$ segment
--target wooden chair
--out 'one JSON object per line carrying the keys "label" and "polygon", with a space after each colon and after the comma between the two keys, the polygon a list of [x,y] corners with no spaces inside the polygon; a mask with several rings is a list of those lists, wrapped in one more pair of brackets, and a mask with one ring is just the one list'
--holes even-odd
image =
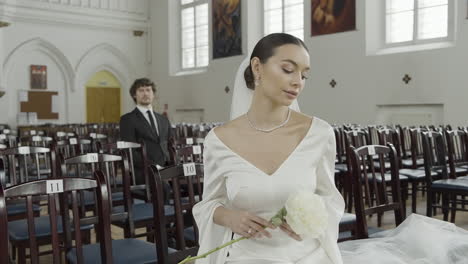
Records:
{"label": "wooden chair", "polygon": [[[448,149],[446,143],[453,144],[452,138],[454,134],[453,132],[449,133],[448,141],[446,142],[442,132],[429,131],[423,133],[422,140],[423,138],[424,160],[426,176],[427,194],[427,203],[426,214],[431,218],[437,208],[441,208],[443,213],[443,220],[448,221],[449,212],[452,211],[451,222],[455,222],[455,214],[456,210],[467,211],[465,208],[456,206],[461,202],[457,199],[457,196],[464,196],[468,195],[468,180],[461,178],[457,178],[455,170],[449,174],[447,160],[454,162],[453,150],[446,153]],[[440,176],[435,179],[430,173],[436,171]],[[441,195],[441,202],[436,197],[437,193]],[[462,201],[463,205],[466,201]]]}
{"label": "wooden chair", "polygon": [[[154,213],[155,238],[158,252],[158,263],[177,263],[190,255],[193,256],[197,254],[198,248],[198,231],[192,213],[192,209],[196,202],[201,200],[202,193],[203,165],[198,164],[184,165],[179,165],[159,170],[153,165],[151,167],[151,184],[153,197]],[[170,200],[174,207],[174,216],[168,216],[165,209],[167,206],[164,202],[164,191],[165,193],[164,183],[170,184],[171,188],[170,196]],[[165,241],[168,236],[176,238],[176,251],[170,252]],[[168,228],[168,223],[174,223],[175,228]]]}
{"label": "wooden chair", "polygon": [[[375,214],[380,215],[387,211],[394,211],[395,223],[398,226],[405,218],[401,195],[400,180],[398,173],[397,153],[393,145],[388,144],[388,146],[372,145],[363,146],[358,148],[351,147],[350,157],[351,161],[352,169],[353,186],[355,202],[355,212],[357,220],[356,235],[355,237],[359,239],[369,237],[369,233],[372,233],[367,224],[367,216]],[[383,155],[388,155],[391,169],[390,175],[386,174],[383,168],[376,172],[373,161],[375,155],[379,156],[379,160],[383,160]],[[387,187],[391,189],[391,200],[387,191]],[[390,178],[389,182],[384,179]]]}
{"label": "wooden chair", "polygon": [[[85,226],[92,227],[85,222],[85,217],[77,213],[79,205],[77,197],[77,193],[83,190],[90,190],[96,192],[98,197],[99,205],[96,209],[101,230],[110,230],[110,227],[105,228],[108,209],[106,205],[107,191],[103,176],[96,180],[90,179],[68,178],[64,179],[58,178],[51,180],[39,180],[20,184],[6,188],[0,185],[0,232],[1,236],[0,249],[0,263],[10,263],[8,250],[9,238],[11,239],[11,226],[16,223],[8,221],[7,210],[5,205],[8,199],[16,199],[20,197],[26,197],[27,217],[24,222],[26,225],[22,233],[29,238],[25,242],[30,249],[30,253],[31,263],[39,263],[39,255],[38,246],[42,244],[41,239],[44,235],[43,230],[43,226],[47,226],[49,230],[48,235],[52,245],[52,251],[53,263],[61,263],[62,257],[61,241],[65,241],[66,249],[71,249],[70,239],[72,234],[74,235],[75,245],[73,246],[79,254],[79,261],[82,251],[82,241],[86,240],[80,232],[63,232],[65,226],[73,226],[75,231],[81,229]],[[49,215],[39,219],[34,217],[33,206],[33,202],[36,197],[46,196],[48,200],[47,207]],[[111,255],[106,243],[102,243],[100,247],[102,253],[101,263],[110,263],[107,258]],[[73,217],[69,217],[68,205],[64,208],[63,200],[69,196],[72,198]],[[19,263],[25,263],[24,256],[19,255]],[[65,220],[73,219],[71,224]],[[101,236],[100,241],[106,241]],[[99,235],[105,235],[104,232]],[[81,261],[78,263],[85,263]]]}

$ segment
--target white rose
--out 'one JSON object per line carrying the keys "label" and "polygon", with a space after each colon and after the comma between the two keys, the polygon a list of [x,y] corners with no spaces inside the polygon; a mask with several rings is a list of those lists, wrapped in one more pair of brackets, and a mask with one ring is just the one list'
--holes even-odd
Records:
{"label": "white rose", "polygon": [[324,203],[322,197],[312,192],[300,191],[290,196],[285,204],[285,208],[287,212],[285,218],[290,226],[298,235],[316,238],[322,235],[326,229],[328,224],[328,213]]}

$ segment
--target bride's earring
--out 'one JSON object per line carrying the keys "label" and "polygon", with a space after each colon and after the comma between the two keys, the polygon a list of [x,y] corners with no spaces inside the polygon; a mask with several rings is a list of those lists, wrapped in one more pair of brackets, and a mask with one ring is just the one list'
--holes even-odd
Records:
{"label": "bride's earring", "polygon": [[259,86],[260,80],[260,78],[255,78],[254,84],[256,85],[254,86]]}

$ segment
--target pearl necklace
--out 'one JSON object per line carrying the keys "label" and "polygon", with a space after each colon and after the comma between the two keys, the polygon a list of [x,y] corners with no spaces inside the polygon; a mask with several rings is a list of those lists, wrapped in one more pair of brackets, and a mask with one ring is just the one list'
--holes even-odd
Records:
{"label": "pearl necklace", "polygon": [[248,122],[251,128],[253,128],[253,129],[261,132],[268,133],[280,128],[287,124],[290,118],[291,114],[291,110],[292,109],[288,108],[288,114],[286,119],[280,124],[272,128],[268,129],[264,129],[255,127],[253,123],[252,122],[249,117],[248,112],[246,114]]}

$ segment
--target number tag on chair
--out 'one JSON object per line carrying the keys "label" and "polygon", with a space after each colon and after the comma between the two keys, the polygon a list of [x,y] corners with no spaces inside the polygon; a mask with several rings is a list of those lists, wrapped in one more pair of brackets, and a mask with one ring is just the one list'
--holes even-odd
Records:
{"label": "number tag on chair", "polygon": [[96,133],[90,133],[90,137],[92,138],[96,138]]}
{"label": "number tag on chair", "polygon": [[1,140],[6,139],[6,135],[4,134],[0,134],[0,138]]}
{"label": "number tag on chair", "polygon": [[432,132],[429,132],[428,135],[429,138],[432,138]]}
{"label": "number tag on chair", "polygon": [[10,132],[10,130],[8,129],[4,129],[3,132],[5,134],[9,134]]}
{"label": "number tag on chair", "polygon": [[120,149],[125,148],[125,142],[121,141],[117,141],[117,148]]}
{"label": "number tag on chair", "polygon": [[30,130],[29,134],[30,132],[30,135],[36,135],[36,131],[34,130]]}
{"label": "number tag on chair", "polygon": [[458,131],[454,131],[454,136],[458,136]]}
{"label": "number tag on chair", "polygon": [[417,128],[417,132],[420,133],[421,132],[421,128]]}
{"label": "number tag on chair", "polygon": [[32,141],[40,141],[43,139],[39,136],[33,136],[32,139]]}
{"label": "number tag on chair", "polygon": [[193,154],[197,155],[201,154],[201,146],[197,145],[196,145],[194,146],[193,147]]}
{"label": "number tag on chair", "polygon": [[197,143],[200,144],[200,143],[203,144],[204,142],[204,138],[197,138]]}
{"label": "number tag on chair", "polygon": [[183,164],[184,174],[184,176],[192,176],[196,175],[196,170],[195,163],[185,163],[187,164]]}
{"label": "number tag on chair", "polygon": [[87,155],[89,163],[90,162],[98,162],[98,154],[96,153],[88,153]]}
{"label": "number tag on chair", "polygon": [[200,125],[199,131],[203,132],[204,130],[205,132],[205,129],[203,125]]}
{"label": "number tag on chair", "polygon": [[70,138],[69,141],[71,145],[76,145],[77,143],[77,139],[75,138]]}
{"label": "number tag on chair", "polygon": [[368,146],[368,155],[375,155],[376,154],[375,147],[376,146]]}
{"label": "number tag on chair", "polygon": [[58,131],[57,134],[56,132],[57,137],[64,137],[65,136],[65,132]]}
{"label": "number tag on chair", "polygon": [[186,144],[189,145],[193,145],[193,138],[187,138],[186,140]]}
{"label": "number tag on chair", "polygon": [[19,147],[18,149],[18,153],[21,154],[25,155],[26,154],[30,154],[30,150],[29,147]]}
{"label": "number tag on chair", "polygon": [[353,131],[353,136],[357,136],[358,134],[358,132],[357,131]]}
{"label": "number tag on chair", "polygon": [[390,131],[389,130],[385,130],[385,134],[388,135]]}
{"label": "number tag on chair", "polygon": [[61,193],[64,191],[63,186],[63,180],[48,180],[46,181],[47,189],[47,194],[57,193]]}

